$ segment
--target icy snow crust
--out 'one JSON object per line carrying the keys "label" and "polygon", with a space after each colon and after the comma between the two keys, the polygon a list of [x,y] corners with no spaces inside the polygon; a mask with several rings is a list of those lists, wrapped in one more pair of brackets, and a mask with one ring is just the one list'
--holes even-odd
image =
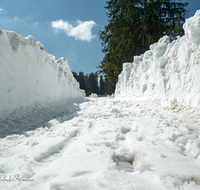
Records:
{"label": "icy snow crust", "polygon": [[150,96],[157,99],[161,99],[162,101],[167,100],[167,102],[176,102],[178,105],[200,107],[200,59],[200,10],[198,10],[194,16],[186,20],[184,26],[185,34],[183,37],[179,37],[171,43],[169,37],[165,36],[161,38],[158,42],[150,46],[150,50],[139,56],[134,56],[134,63],[123,63],[123,72],[119,75],[115,95],[116,97],[135,96]]}
{"label": "icy snow crust", "polygon": [[65,101],[69,98],[79,98],[82,94],[79,88],[79,85],[73,77],[72,73],[65,58],[62,58],[56,61],[54,56],[47,54],[43,45],[39,42],[34,43],[34,39],[31,35],[25,38],[14,32],[4,31],[0,29],[0,118],[2,119],[9,116],[12,112],[12,115],[19,116],[27,112],[30,107],[39,108]]}

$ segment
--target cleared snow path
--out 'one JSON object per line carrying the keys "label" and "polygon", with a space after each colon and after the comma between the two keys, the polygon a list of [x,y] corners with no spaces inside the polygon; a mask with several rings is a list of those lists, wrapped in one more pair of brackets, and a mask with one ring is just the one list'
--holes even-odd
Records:
{"label": "cleared snow path", "polygon": [[[161,107],[160,103],[148,99],[130,98],[91,98],[67,106],[57,107],[54,112],[45,110],[39,114],[33,117],[27,116],[21,120],[5,121],[0,123],[1,129],[4,129],[0,141],[0,189],[33,190],[37,189],[44,190],[96,190],[100,189],[115,190],[163,190],[178,189],[185,190],[200,189],[200,132],[199,128],[200,124],[200,115],[198,111],[193,109],[184,110],[170,109]],[[11,134],[4,132],[10,127]],[[38,115],[40,115],[39,121],[36,120]],[[60,114],[54,115],[58,110]]]}

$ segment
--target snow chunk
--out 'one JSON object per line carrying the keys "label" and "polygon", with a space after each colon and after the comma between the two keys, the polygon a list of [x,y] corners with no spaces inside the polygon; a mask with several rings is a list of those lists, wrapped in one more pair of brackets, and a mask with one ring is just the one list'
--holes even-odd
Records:
{"label": "snow chunk", "polygon": [[114,108],[109,112],[114,113],[120,113],[120,110],[116,108]]}
{"label": "snow chunk", "polygon": [[35,40],[32,35],[27,36],[25,39],[27,39],[29,42],[34,43]]}
{"label": "snow chunk", "polygon": [[92,98],[97,98],[97,94],[93,93],[89,96]]}
{"label": "snow chunk", "polygon": [[38,41],[38,42],[35,43],[41,48],[39,49],[44,50],[44,45],[42,44]]}

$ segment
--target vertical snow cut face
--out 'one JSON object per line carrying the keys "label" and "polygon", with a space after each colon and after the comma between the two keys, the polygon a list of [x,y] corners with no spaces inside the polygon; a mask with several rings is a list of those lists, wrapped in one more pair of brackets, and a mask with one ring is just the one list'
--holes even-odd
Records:
{"label": "vertical snow cut face", "polygon": [[2,119],[19,109],[24,109],[27,107],[38,105],[42,106],[59,101],[63,101],[69,98],[81,97],[82,93],[77,82],[73,76],[70,68],[66,59],[62,58],[56,61],[54,56],[47,54],[45,50],[43,45],[39,42],[34,43],[34,39],[31,35],[25,38],[14,32],[6,31],[0,29],[0,118]]}
{"label": "vertical snow cut face", "polygon": [[180,105],[188,105],[194,107],[200,107],[200,59],[200,10],[198,10],[194,16],[186,20],[184,24],[185,35],[181,37],[177,37],[177,39],[171,42],[168,36],[163,36],[157,43],[150,45],[150,50],[139,56],[134,56],[134,63],[123,63],[123,70],[118,77],[118,82],[116,86],[115,97],[132,96],[150,96],[157,99],[161,99],[163,101],[171,102],[176,101]]}

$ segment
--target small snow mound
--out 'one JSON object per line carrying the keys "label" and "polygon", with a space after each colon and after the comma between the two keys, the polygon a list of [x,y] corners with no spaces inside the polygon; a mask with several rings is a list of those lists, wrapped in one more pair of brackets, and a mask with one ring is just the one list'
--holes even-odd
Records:
{"label": "small snow mound", "polygon": [[21,176],[23,178],[31,178],[34,174],[31,166],[27,165],[28,166],[22,166],[24,167],[20,168],[21,172],[21,175],[19,177]]}
{"label": "small snow mound", "polygon": [[90,95],[90,98],[97,98],[97,94],[93,93]]}
{"label": "small snow mound", "polygon": [[126,134],[131,131],[131,128],[127,127],[121,127],[121,132],[124,134]]}
{"label": "small snow mound", "polygon": [[116,108],[114,108],[109,112],[114,113],[120,113],[120,110]]}

